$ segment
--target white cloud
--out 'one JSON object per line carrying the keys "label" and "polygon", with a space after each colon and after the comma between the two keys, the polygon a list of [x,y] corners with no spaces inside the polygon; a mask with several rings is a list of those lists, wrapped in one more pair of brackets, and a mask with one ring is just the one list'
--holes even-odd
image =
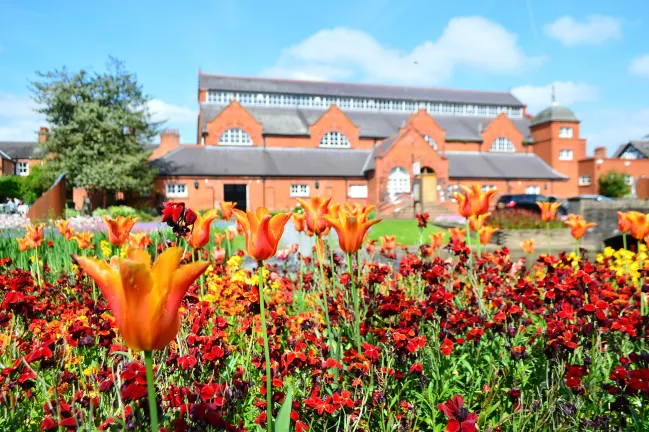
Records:
{"label": "white cloud", "polygon": [[26,95],[18,95],[7,93],[0,93],[0,141],[35,141],[37,138],[37,132],[40,127],[45,125],[43,116],[35,112],[36,105],[32,99]]}
{"label": "white cloud", "polygon": [[265,70],[263,75],[296,78],[341,79],[357,79],[369,81],[431,85],[446,80],[459,68],[497,74],[521,73],[539,65],[545,60],[544,56],[527,56],[517,42],[518,36],[508,31],[497,23],[478,16],[451,19],[439,38],[434,41],[425,41],[406,52],[383,45],[372,36],[360,30],[344,28],[337,28],[321,30],[299,43],[284,50],[274,67]]}
{"label": "white cloud", "polygon": [[571,105],[578,102],[582,102],[595,101],[598,96],[598,90],[593,86],[582,82],[562,81],[558,81],[544,86],[525,85],[512,89],[512,93],[528,107],[528,112],[535,114],[547,107],[552,103],[552,87],[554,86],[557,103],[564,105]]}
{"label": "white cloud", "polygon": [[643,139],[649,132],[649,108],[642,108],[638,109],[627,109],[605,110],[584,114],[580,117],[582,128],[581,135],[588,139],[588,148],[592,149],[599,146],[603,146],[607,147],[609,155],[618,148],[619,145],[634,139]]}
{"label": "white cloud", "polygon": [[570,16],[563,16],[552,22],[545,25],[544,30],[547,35],[562,42],[565,46],[590,45],[600,45],[607,41],[617,39],[621,36],[621,20],[611,17],[600,15],[589,15],[582,21],[578,21]]}
{"label": "white cloud", "polygon": [[632,60],[629,70],[631,74],[641,77],[649,79],[649,54],[647,54],[636,58]]}
{"label": "white cloud", "polygon": [[181,124],[194,123],[197,121],[197,112],[189,108],[177,105],[170,104],[160,99],[152,99],[148,105],[149,110],[151,114],[152,120],[158,122],[165,121],[167,126],[175,128],[175,125]]}

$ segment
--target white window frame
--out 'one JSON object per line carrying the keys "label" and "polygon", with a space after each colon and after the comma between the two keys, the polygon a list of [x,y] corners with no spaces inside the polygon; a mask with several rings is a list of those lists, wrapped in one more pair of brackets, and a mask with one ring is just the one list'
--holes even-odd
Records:
{"label": "white window frame", "polygon": [[494,152],[511,153],[515,152],[515,147],[512,141],[505,137],[498,137],[492,142],[491,146],[490,151]]}
{"label": "white window frame", "polygon": [[583,175],[585,176],[580,176],[578,182],[579,186],[587,186],[591,185],[591,176],[587,175]]}
{"label": "white window frame", "polygon": [[560,127],[559,132],[559,138],[572,138],[573,136],[573,128],[571,127]]}
{"label": "white window frame", "polygon": [[394,167],[390,172],[388,176],[388,180],[387,189],[390,195],[402,194],[411,192],[410,179],[410,175],[407,170],[401,167]]}
{"label": "white window frame", "polygon": [[246,131],[240,128],[231,128],[224,131],[219,138],[218,145],[231,146],[252,146],[253,144],[252,138],[250,136]]}
{"label": "white window frame", "polygon": [[487,185],[483,185],[482,187],[482,191],[485,192],[486,192],[490,190],[496,189],[498,188],[494,185],[489,184]]}
{"label": "white window frame", "polygon": [[293,197],[310,197],[310,188],[308,184],[291,184],[290,189],[290,196]]}
{"label": "white window frame", "polygon": [[625,184],[631,186],[632,186],[634,182],[634,177],[630,175],[625,175]]}
{"label": "white window frame", "polygon": [[566,161],[573,160],[574,156],[574,153],[572,149],[560,149],[559,154],[559,160]]}
{"label": "white window frame", "polygon": [[187,184],[183,183],[168,183],[165,185],[166,189],[166,197],[171,198],[184,198],[188,196],[188,189]]}
{"label": "white window frame", "polygon": [[426,134],[423,135],[423,136],[426,142],[435,150],[438,150],[437,145],[434,139],[430,136]]}
{"label": "white window frame", "polygon": [[368,186],[365,184],[350,184],[349,187],[348,194],[348,198],[356,198],[361,199],[368,198]]}
{"label": "white window frame", "polygon": [[525,190],[525,194],[538,195],[540,194],[540,190],[541,190],[539,185],[527,185]]}
{"label": "white window frame", "polygon": [[348,138],[342,133],[338,131],[331,131],[322,136],[320,143],[320,147],[327,148],[350,148],[351,146]]}
{"label": "white window frame", "polygon": [[16,164],[15,171],[16,169],[16,175],[23,176],[28,176],[30,171],[30,169],[29,162],[25,161],[17,161]]}

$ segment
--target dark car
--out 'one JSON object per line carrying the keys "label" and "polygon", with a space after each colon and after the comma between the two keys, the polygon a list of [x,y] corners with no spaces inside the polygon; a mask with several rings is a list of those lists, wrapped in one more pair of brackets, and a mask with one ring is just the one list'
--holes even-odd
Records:
{"label": "dark car", "polygon": [[[561,200],[553,196],[547,196],[536,194],[507,194],[500,197],[496,205],[496,209],[504,209],[513,208],[527,210],[536,213],[540,213],[540,209],[536,203],[539,202],[561,202]],[[568,214],[568,210],[564,201],[562,204],[557,210],[557,215],[564,216]]]}

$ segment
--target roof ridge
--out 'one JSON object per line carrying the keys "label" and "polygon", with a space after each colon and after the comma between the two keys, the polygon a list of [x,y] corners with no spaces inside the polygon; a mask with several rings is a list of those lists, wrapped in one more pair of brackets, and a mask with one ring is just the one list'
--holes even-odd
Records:
{"label": "roof ridge", "polygon": [[444,90],[460,92],[476,92],[490,94],[503,94],[514,95],[509,91],[481,90],[470,90],[438,87],[434,87],[391,84],[377,83],[363,83],[343,81],[319,80],[292,79],[288,78],[262,77],[235,75],[219,74],[215,74],[200,72],[198,76],[207,76],[225,78],[252,79],[269,81],[273,80],[287,82],[303,83],[338,84],[361,86],[378,86],[394,88],[404,87],[414,89],[439,90]]}

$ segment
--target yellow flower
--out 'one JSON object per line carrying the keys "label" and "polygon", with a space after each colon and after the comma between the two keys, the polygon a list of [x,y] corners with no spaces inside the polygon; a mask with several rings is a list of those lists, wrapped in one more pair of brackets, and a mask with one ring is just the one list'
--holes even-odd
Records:
{"label": "yellow flower", "polygon": [[95,374],[96,373],[96,369],[94,366],[90,366],[85,369],[84,369],[83,373],[86,377],[90,377],[90,376]]}
{"label": "yellow flower", "polygon": [[101,240],[100,244],[100,248],[104,257],[106,258],[110,258],[112,254],[112,248],[107,240]]}
{"label": "yellow flower", "polygon": [[234,255],[228,259],[227,264],[226,262],[227,267],[231,270],[236,270],[240,267],[242,259],[239,255]]}

